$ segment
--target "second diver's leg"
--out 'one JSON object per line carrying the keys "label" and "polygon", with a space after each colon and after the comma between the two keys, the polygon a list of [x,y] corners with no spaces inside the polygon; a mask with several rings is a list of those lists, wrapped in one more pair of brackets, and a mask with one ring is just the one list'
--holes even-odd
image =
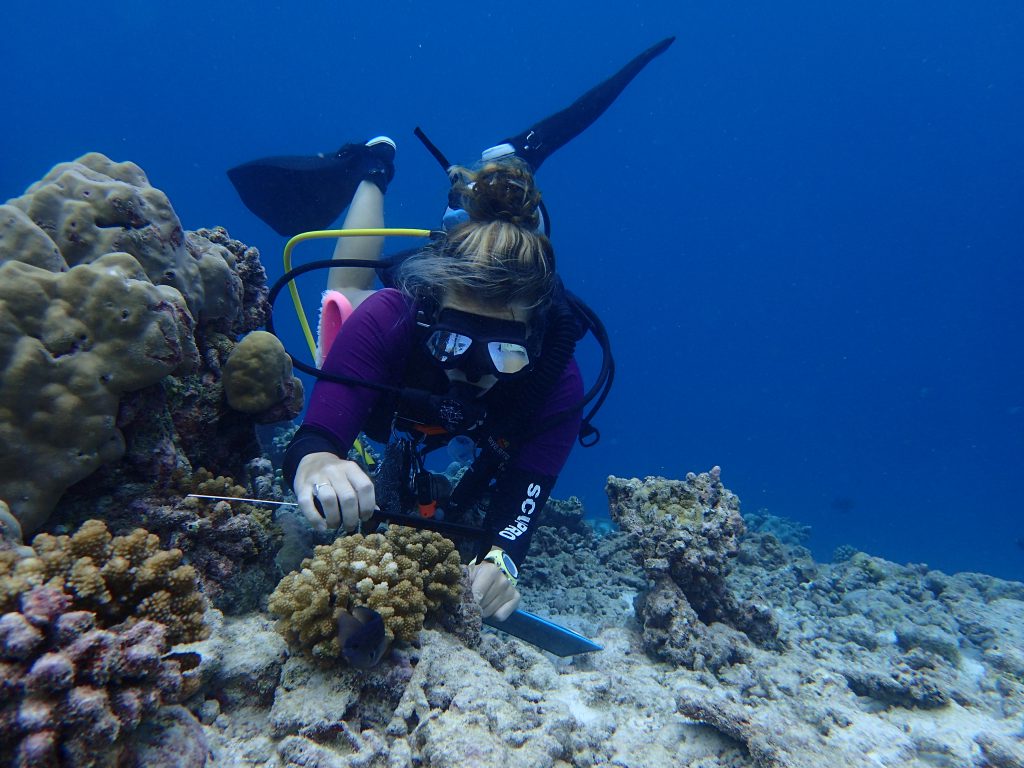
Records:
{"label": "second diver's leg", "polygon": [[[363,169],[364,175],[354,194],[343,223],[343,229],[359,229],[380,228],[384,227],[383,204],[384,194],[394,174],[395,143],[389,138],[380,136],[367,141]],[[354,309],[373,293],[375,269],[346,267],[329,270],[327,288],[342,293]],[[357,236],[339,238],[333,255],[334,259],[380,260],[384,237]]]}
{"label": "second diver's leg", "polygon": [[[374,182],[364,180],[359,184],[343,222],[343,229],[380,228],[384,226],[383,206],[384,194]],[[341,292],[351,304],[353,309],[374,292],[373,287],[375,270],[368,268],[345,267],[329,270],[327,289]],[[333,257],[337,259],[354,259],[379,260],[382,251],[384,237],[339,237]]]}
{"label": "second diver's leg", "polygon": [[[666,50],[675,40],[674,35],[658,43],[637,56],[615,74],[588,91],[566,108],[540,121],[521,133],[505,140],[518,157],[526,161],[536,172],[547,157],[578,135],[596,120],[615,100],[625,88],[648,63]],[[485,160],[489,152],[499,149],[500,145],[484,153]]]}

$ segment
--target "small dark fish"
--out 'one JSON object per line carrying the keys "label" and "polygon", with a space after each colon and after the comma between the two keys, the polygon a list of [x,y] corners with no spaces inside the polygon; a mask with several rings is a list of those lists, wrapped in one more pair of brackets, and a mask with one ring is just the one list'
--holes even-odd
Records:
{"label": "small dark fish", "polygon": [[852,498],[844,497],[834,498],[831,506],[834,511],[840,514],[847,515],[851,513],[855,506],[855,502]]}
{"label": "small dark fish", "polygon": [[201,657],[199,653],[183,651],[184,652],[170,652],[161,657],[165,660],[169,660],[178,662],[181,672],[184,673],[192,670],[198,668],[201,662]]}
{"label": "small dark fish", "polygon": [[365,669],[373,667],[383,658],[389,647],[383,620],[379,613],[365,606],[356,606],[349,612],[343,612],[338,619],[338,636],[342,646],[342,656],[351,665],[357,668]]}

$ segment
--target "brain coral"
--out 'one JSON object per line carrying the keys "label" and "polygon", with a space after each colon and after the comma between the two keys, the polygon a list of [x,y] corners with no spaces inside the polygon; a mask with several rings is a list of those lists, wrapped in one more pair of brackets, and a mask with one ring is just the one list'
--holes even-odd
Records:
{"label": "brain coral", "polygon": [[32,541],[32,553],[0,552],[0,611],[13,610],[20,595],[32,587],[45,586],[63,590],[69,597],[74,608],[91,611],[100,625],[106,627],[149,619],[167,627],[168,639],[171,643],[188,642],[205,638],[209,632],[203,621],[206,604],[197,588],[196,575],[191,565],[181,565],[182,551],[161,549],[158,537],[140,528],[125,536],[112,537],[102,521],[89,520],[72,536],[39,535]]}
{"label": "brain coral", "polygon": [[269,599],[268,609],[280,618],[278,629],[291,645],[301,648],[317,659],[332,660],[340,658],[341,648],[337,634],[337,622],[341,613],[359,605],[368,606],[382,615],[388,639],[412,640],[422,628],[427,612],[458,601],[461,589],[461,563],[454,544],[436,533],[391,525],[386,534],[348,535],[327,546],[317,546],[313,558],[304,560],[299,570],[285,576]]}
{"label": "brain coral", "polygon": [[71,598],[55,589],[39,586],[21,596],[16,607],[0,615],[0,751],[13,766],[116,766],[127,736],[164,703],[177,699],[183,678],[177,662],[163,659],[169,648],[165,626],[149,621],[110,630],[98,629],[94,613],[71,609]]}

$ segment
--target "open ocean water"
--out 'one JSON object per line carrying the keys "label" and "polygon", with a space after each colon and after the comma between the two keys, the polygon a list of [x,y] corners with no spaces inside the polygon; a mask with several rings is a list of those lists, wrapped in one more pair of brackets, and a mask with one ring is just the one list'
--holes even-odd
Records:
{"label": "open ocean water", "polygon": [[716,466],[747,509],[792,517],[812,526],[815,555],[824,559],[840,544],[949,571],[972,570],[1024,579],[1024,357],[1022,353],[1024,266],[1024,5],[1018,2],[780,2],[519,3],[313,2],[72,3],[61,1],[5,7],[0,64],[6,74],[0,134],[0,197],[16,197],[55,164],[93,150],[138,163],[170,198],[186,229],[217,225],[260,249],[272,278],[279,274],[283,241],[241,205],[224,171],[263,154],[313,154],[384,132],[398,140],[398,173],[386,200],[389,226],[435,227],[445,203],[446,178],[411,133],[417,124],[455,161],[472,162],[480,150],[564,106],[646,47],[673,33],[678,42],[644,71],[597,124],[549,160],[537,177],[553,217],[553,238],[564,280],[599,312],[610,331],[618,366],[616,386],[597,422],[604,438],[594,450],[575,450],[554,494],[581,496],[591,516],[603,516],[605,476],[682,475]]}

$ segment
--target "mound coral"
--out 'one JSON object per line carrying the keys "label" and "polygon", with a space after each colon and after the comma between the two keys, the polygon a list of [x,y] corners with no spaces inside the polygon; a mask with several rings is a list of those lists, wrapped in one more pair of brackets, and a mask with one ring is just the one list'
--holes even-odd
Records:
{"label": "mound coral", "polygon": [[[722,486],[718,467],[704,474],[689,473],[683,482],[656,477],[626,480],[610,476],[606,487],[611,517],[631,538],[636,555],[653,586],[639,602],[637,612],[644,629],[644,647],[655,656],[695,669],[715,669],[741,660],[747,638],[761,645],[772,645],[779,631],[770,610],[738,598],[730,589],[725,579],[739,550],[739,538],[745,530],[737,497]],[[746,634],[745,639],[732,629]]]}
{"label": "mound coral", "polygon": [[257,250],[231,239],[221,227],[186,233],[163,192],[152,187],[140,167],[93,153],[56,167],[20,197],[0,206],[0,495],[27,535],[40,529],[72,486],[80,495],[115,496],[126,486],[168,487],[175,471],[205,465],[236,476],[259,451],[254,424],[293,418],[301,408],[301,387],[295,377],[280,375],[274,386],[286,394],[266,411],[244,415],[227,406],[220,374],[239,338],[261,326],[266,318],[266,278]]}
{"label": "mound coral", "polygon": [[270,422],[282,420],[275,411],[282,409],[290,413],[296,413],[301,410],[303,399],[303,388],[300,380],[292,375],[292,363],[283,345],[277,337],[265,331],[253,331],[238,343],[229,355],[223,370],[223,385],[228,404],[235,410],[248,414],[263,415],[265,420]]}
{"label": "mound coral", "polygon": [[104,627],[150,620],[165,625],[170,643],[188,642],[204,638],[209,633],[202,620],[207,604],[197,588],[195,569],[189,565],[182,565],[182,551],[162,549],[158,537],[140,528],[125,536],[112,537],[103,521],[89,520],[73,536],[40,534],[33,539],[31,556],[14,552],[0,552],[0,611],[12,610],[21,594],[33,587],[44,586],[62,590],[68,595],[73,609],[93,611],[97,625]]}
{"label": "mound coral", "polygon": [[[29,187],[23,196],[9,200],[7,205],[24,213],[26,218],[12,222],[17,214],[8,213],[3,219],[11,239],[0,240],[0,247],[32,243],[31,262],[56,272],[78,265],[91,263],[107,253],[128,253],[140,264],[150,282],[174,288],[186,299],[191,317],[201,322],[208,314],[219,315],[240,302],[241,284],[220,258],[198,259],[185,248],[185,233],[165,193],[151,186],[143,170],[132,162],[116,162],[99,153],[89,153],[71,162],[57,164],[44,178]],[[22,260],[18,251],[5,248],[1,259]],[[53,244],[48,246],[40,234]]]}
{"label": "mound coral", "polygon": [[50,587],[37,587],[20,596],[17,607],[0,616],[0,752],[16,766],[117,766],[127,736],[164,703],[175,701],[181,692],[182,678],[179,662],[163,658],[169,649],[165,626],[149,621],[140,621],[127,628],[99,629],[96,615],[88,611],[73,610],[70,596]]}
{"label": "mound coral", "polygon": [[381,615],[388,640],[410,641],[418,634],[428,613],[457,602],[460,596],[462,569],[458,553],[453,543],[436,533],[391,525],[386,534],[348,535],[329,545],[316,547],[313,557],[303,561],[300,570],[285,575],[267,604],[271,613],[279,617],[278,629],[290,644],[303,650],[318,660],[328,661],[340,658],[341,646],[337,634],[337,622],[341,613],[360,605],[369,607]]}
{"label": "mound coral", "polygon": [[13,260],[0,264],[0,445],[0,492],[27,533],[39,529],[65,489],[125,452],[124,438],[116,425],[120,395],[153,384],[169,374],[196,366],[197,352],[192,335],[192,322],[181,295],[172,289],[151,284],[135,258],[116,252],[64,272],[53,272]]}

